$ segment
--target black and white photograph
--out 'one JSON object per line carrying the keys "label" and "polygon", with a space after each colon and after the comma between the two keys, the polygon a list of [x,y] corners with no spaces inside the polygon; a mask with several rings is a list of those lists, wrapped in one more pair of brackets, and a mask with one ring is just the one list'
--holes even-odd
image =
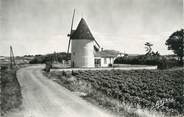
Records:
{"label": "black and white photograph", "polygon": [[0,117],[184,117],[184,0],[0,0]]}

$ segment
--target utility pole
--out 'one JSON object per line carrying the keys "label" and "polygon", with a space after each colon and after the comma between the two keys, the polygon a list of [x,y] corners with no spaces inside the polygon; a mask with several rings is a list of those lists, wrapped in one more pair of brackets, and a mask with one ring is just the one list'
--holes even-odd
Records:
{"label": "utility pole", "polygon": [[58,60],[58,56],[56,52],[55,51],[53,56],[54,58],[54,62],[56,63],[60,62]]}
{"label": "utility pole", "polygon": [[14,68],[12,67],[15,66],[16,66],[14,55],[13,50],[11,45],[10,48],[10,69]]}

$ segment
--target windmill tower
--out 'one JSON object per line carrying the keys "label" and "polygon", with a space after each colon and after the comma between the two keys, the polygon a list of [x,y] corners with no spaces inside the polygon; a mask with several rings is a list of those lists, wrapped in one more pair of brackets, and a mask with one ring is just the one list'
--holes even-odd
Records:
{"label": "windmill tower", "polygon": [[96,43],[97,47],[98,48],[100,47],[96,40],[94,38],[84,18],[81,18],[81,19],[78,25],[76,30],[72,30],[74,17],[75,11],[74,9],[74,14],[73,14],[71,30],[70,34],[68,36],[70,37],[68,47],[68,51],[69,53],[70,43],[71,40],[71,67],[94,67],[94,54],[95,50],[94,48]]}

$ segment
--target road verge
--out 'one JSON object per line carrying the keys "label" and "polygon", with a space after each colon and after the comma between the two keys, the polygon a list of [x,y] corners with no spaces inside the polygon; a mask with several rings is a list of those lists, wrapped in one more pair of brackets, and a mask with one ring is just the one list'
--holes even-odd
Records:
{"label": "road verge", "polygon": [[22,103],[22,101],[21,88],[16,76],[16,72],[17,70],[15,69],[11,70],[5,69],[7,70],[1,70],[0,75],[1,76],[0,79],[1,92],[0,93],[0,104],[1,110],[0,108],[1,116],[2,116],[13,109],[20,107],[20,106]]}

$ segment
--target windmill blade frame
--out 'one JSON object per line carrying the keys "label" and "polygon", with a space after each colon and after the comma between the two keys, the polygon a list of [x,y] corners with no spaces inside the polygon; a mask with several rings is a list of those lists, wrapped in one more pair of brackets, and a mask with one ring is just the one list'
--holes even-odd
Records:
{"label": "windmill blade frame", "polygon": [[94,39],[95,42],[100,49],[100,46],[98,42]]}
{"label": "windmill blade frame", "polygon": [[68,46],[67,51],[67,59],[69,59],[69,51],[70,47],[71,39],[72,32],[74,19],[75,13],[75,8],[73,13],[71,27],[70,34],[68,34],[69,38]]}

